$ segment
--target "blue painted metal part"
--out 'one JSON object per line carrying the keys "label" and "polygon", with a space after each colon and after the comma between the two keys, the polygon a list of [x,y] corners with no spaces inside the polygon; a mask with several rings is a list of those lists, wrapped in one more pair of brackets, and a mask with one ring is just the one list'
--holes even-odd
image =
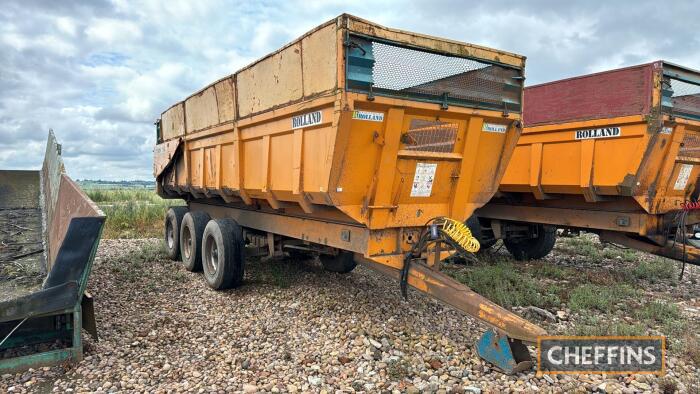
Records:
{"label": "blue painted metal part", "polygon": [[526,346],[520,341],[511,339],[504,335],[500,335],[496,332],[492,330],[487,330],[477,342],[476,347],[478,355],[483,359],[507,374],[511,374],[533,368],[533,362],[528,351]]}

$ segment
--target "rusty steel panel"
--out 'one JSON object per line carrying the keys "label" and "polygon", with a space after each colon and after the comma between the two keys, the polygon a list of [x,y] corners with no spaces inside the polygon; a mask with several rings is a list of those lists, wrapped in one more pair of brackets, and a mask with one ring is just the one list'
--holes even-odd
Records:
{"label": "rusty steel panel", "polygon": [[162,140],[168,140],[182,136],[185,134],[184,111],[184,103],[178,103],[163,113],[161,117]]}
{"label": "rusty steel panel", "polygon": [[[317,95],[333,89],[337,86],[338,53],[338,48],[337,27],[333,24],[326,26],[312,34],[305,37],[301,40],[302,60],[303,70],[303,96],[308,97]],[[318,56],[319,53],[328,54],[325,56]]]}
{"label": "rusty steel panel", "polygon": [[219,123],[219,113],[217,103],[217,96],[214,86],[209,86],[202,91],[188,98],[185,102],[185,114],[186,132],[189,133],[204,129],[215,125]]}
{"label": "rusty steel panel", "polygon": [[60,186],[57,195],[57,203],[48,233],[49,256],[48,263],[49,268],[52,266],[72,218],[79,217],[94,217],[105,216],[95,203],[91,201],[72,179],[65,174],[61,174]]}
{"label": "rusty steel panel", "polygon": [[239,116],[243,117],[295,101],[300,100],[303,96],[302,70],[301,59],[301,44],[297,43],[279,52],[240,72],[237,76],[238,112]]}
{"label": "rusty steel panel", "polygon": [[528,126],[559,123],[582,120],[609,118],[631,115],[648,114],[651,108],[652,102],[653,75],[654,64],[647,64],[638,66],[588,75],[527,87],[524,94],[524,104],[523,123]]}
{"label": "rusty steel panel", "polygon": [[229,77],[215,84],[218,111],[219,123],[223,123],[233,121],[235,118],[235,90],[232,77]]}
{"label": "rusty steel panel", "polygon": [[65,169],[61,155],[61,146],[57,141],[52,131],[48,137],[46,152],[41,172],[41,207],[43,214],[43,223],[45,243],[45,256],[47,268],[51,267],[65,235],[68,224],[73,217],[88,216],[105,216],[101,211],[79,188],[65,173]]}
{"label": "rusty steel panel", "polygon": [[154,177],[158,178],[165,168],[172,163],[172,160],[178,149],[181,145],[182,141],[179,139],[175,140],[167,141],[161,144],[157,145],[154,149]]}
{"label": "rusty steel panel", "polygon": [[343,15],[341,17],[348,30],[366,35],[424,48],[439,52],[465,57],[471,57],[484,59],[521,68],[525,66],[525,57],[516,54],[472,44],[396,29],[388,28],[360,18],[350,15]]}
{"label": "rusty steel panel", "polygon": [[61,145],[57,142],[54,134],[51,130],[48,136],[47,145],[41,172],[42,213],[45,244],[44,256],[47,266],[50,266],[50,259],[52,244],[48,243],[47,229],[52,228],[58,197],[61,180],[61,175],[66,172],[61,155]]}
{"label": "rusty steel panel", "polygon": [[187,132],[191,133],[233,120],[237,116],[246,117],[321,96],[334,94],[337,88],[343,88],[345,66],[342,45],[344,34],[351,32],[373,36],[411,47],[450,55],[481,59],[519,68],[524,68],[525,58],[519,55],[466,43],[388,28],[347,14],[343,14],[317,27],[279,50],[264,57],[232,75],[206,87],[189,98],[183,107],[181,102],[162,114],[162,140],[166,141],[181,136],[185,133],[185,122]]}

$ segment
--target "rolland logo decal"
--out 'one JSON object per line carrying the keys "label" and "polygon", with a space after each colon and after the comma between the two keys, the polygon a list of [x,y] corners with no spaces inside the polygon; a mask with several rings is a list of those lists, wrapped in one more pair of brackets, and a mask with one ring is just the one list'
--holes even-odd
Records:
{"label": "rolland logo decal", "polygon": [[591,129],[583,130],[579,130],[575,131],[575,139],[579,140],[586,139],[606,138],[615,137],[619,137],[622,135],[620,127],[608,127],[606,128]]}
{"label": "rolland logo decal", "polygon": [[663,375],[665,368],[665,338],[661,336],[550,336],[538,338],[538,373],[547,374],[652,374]]}
{"label": "rolland logo decal", "polygon": [[292,117],[292,128],[294,129],[316,125],[322,123],[322,115],[321,111],[316,111]]}

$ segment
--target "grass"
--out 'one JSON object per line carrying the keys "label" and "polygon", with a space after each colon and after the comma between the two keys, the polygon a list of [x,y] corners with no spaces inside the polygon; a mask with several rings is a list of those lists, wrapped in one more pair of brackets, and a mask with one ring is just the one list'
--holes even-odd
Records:
{"label": "grass", "polygon": [[183,200],[169,200],[163,199],[152,190],[142,189],[87,189],[86,193],[93,201],[97,203],[107,216],[103,238],[133,238],[160,237],[162,233],[164,216],[170,206],[185,204]]}
{"label": "grass", "polygon": [[619,259],[626,262],[632,262],[639,261],[640,254],[634,250],[630,249],[624,249],[616,247],[606,246],[602,252],[602,256],[607,259]]}
{"label": "grass", "polygon": [[561,301],[556,293],[559,288],[551,287],[543,287],[530,275],[522,273],[511,262],[500,262],[493,265],[480,265],[469,270],[461,270],[452,273],[456,279],[470,287],[478,293],[504,307],[521,306],[530,306],[547,307],[559,305]]}
{"label": "grass", "polygon": [[644,305],[635,311],[635,314],[638,319],[642,320],[642,319],[655,322],[662,323],[666,325],[678,320],[682,318],[680,310],[676,304],[668,303],[664,301],[655,300]]}
{"label": "grass", "polygon": [[536,278],[547,278],[559,280],[568,280],[575,276],[576,272],[574,269],[563,267],[548,263],[539,263],[529,267],[528,271]]}
{"label": "grass", "polygon": [[481,263],[471,267],[451,268],[448,272],[459,281],[466,284],[482,295],[505,307],[533,305],[551,310],[559,310],[564,305],[572,311],[574,325],[565,333],[573,335],[599,336],[604,335],[648,335],[661,333],[667,337],[667,345],[674,354],[700,364],[700,340],[693,328],[694,322],[684,317],[678,305],[670,301],[651,298],[645,290],[652,284],[665,284],[678,285],[678,268],[676,263],[670,260],[646,255],[640,252],[603,245],[590,238],[581,237],[561,239],[556,248],[565,255],[573,257],[572,261],[578,263],[582,258],[597,265],[569,266],[542,262],[514,263],[505,255],[492,254],[480,257]]}
{"label": "grass", "polygon": [[586,237],[578,236],[580,237],[563,238],[558,247],[564,253],[571,255],[578,255],[583,256],[595,263],[603,262],[604,256],[599,245],[595,244],[592,240]]}
{"label": "grass", "polygon": [[85,191],[89,198],[96,203],[132,202],[136,201],[145,202],[158,203],[161,199],[153,190],[140,188],[138,189],[133,188],[131,189],[124,188],[116,189],[86,189]]}
{"label": "grass", "polygon": [[633,324],[626,322],[613,322],[607,321],[596,316],[586,315],[578,322],[573,330],[572,334],[584,336],[605,336],[609,335],[624,336],[629,336],[644,335],[646,332],[646,327],[642,324],[639,323]]}
{"label": "grass", "polygon": [[667,259],[661,258],[656,258],[650,261],[643,260],[638,263],[632,271],[632,275],[637,279],[641,279],[646,280],[652,283],[668,282],[669,284],[676,285],[678,282],[678,274],[677,263]]}
{"label": "grass", "polygon": [[622,300],[635,294],[636,292],[632,287],[626,284],[608,285],[598,285],[590,283],[586,283],[578,286],[570,293],[568,305],[574,311],[582,311],[597,310],[603,312],[611,312],[614,308],[616,304]]}

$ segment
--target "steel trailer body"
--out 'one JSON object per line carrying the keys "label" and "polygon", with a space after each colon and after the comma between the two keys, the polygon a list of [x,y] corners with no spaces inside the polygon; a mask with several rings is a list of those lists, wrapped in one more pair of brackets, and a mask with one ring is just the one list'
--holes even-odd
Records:
{"label": "steel trailer body", "polygon": [[[0,210],[7,213],[17,209],[18,215],[29,216],[31,211],[38,211],[40,219],[26,227],[17,227],[24,233],[36,232],[38,238],[30,243],[35,250],[13,256],[0,255],[0,264],[27,262],[27,258],[37,258],[32,263],[40,265],[43,278],[41,287],[10,293],[10,297],[0,297],[0,374],[59,364],[69,361],[81,361],[83,354],[81,329],[85,329],[97,339],[97,331],[92,297],[85,291],[105,219],[101,210],[88,198],[65,172],[61,155],[61,146],[50,131],[42,169],[38,171],[0,171]],[[64,341],[63,346],[52,346],[51,350],[32,353],[31,345],[60,341]],[[0,242],[10,251],[14,244],[11,232],[0,232]],[[0,283],[0,295],[9,294],[3,289],[11,285],[5,277]],[[22,242],[15,245],[28,244]],[[9,222],[10,227],[15,223]]]}
{"label": "steel trailer body", "polygon": [[[528,222],[595,231],[604,239],[683,261],[683,242],[675,242],[670,237],[678,226],[689,225],[700,221],[697,211],[684,212],[684,204],[698,199],[696,186],[700,168],[700,73],[662,61],[542,84],[525,89],[524,123],[525,127],[494,199],[478,211],[479,217],[490,220],[501,238],[508,238],[508,224]],[[685,245],[688,261],[698,263],[700,255],[691,245]]]}
{"label": "steel trailer body", "polygon": [[[355,259],[396,277],[430,219],[446,216],[463,222],[494,195],[519,135],[524,57],[482,47],[386,28],[349,15],[341,15],[248,67],[209,86],[164,112],[159,123],[159,142],[155,149],[154,171],[160,196],[188,199],[190,211],[206,212],[210,218],[233,218],[249,234],[266,233],[270,251],[275,253],[277,241],[326,252],[340,249],[354,253]],[[501,308],[439,273],[439,261],[454,252],[434,245],[420,255],[409,271],[408,283],[472,315],[513,338],[531,343],[545,331]]]}

